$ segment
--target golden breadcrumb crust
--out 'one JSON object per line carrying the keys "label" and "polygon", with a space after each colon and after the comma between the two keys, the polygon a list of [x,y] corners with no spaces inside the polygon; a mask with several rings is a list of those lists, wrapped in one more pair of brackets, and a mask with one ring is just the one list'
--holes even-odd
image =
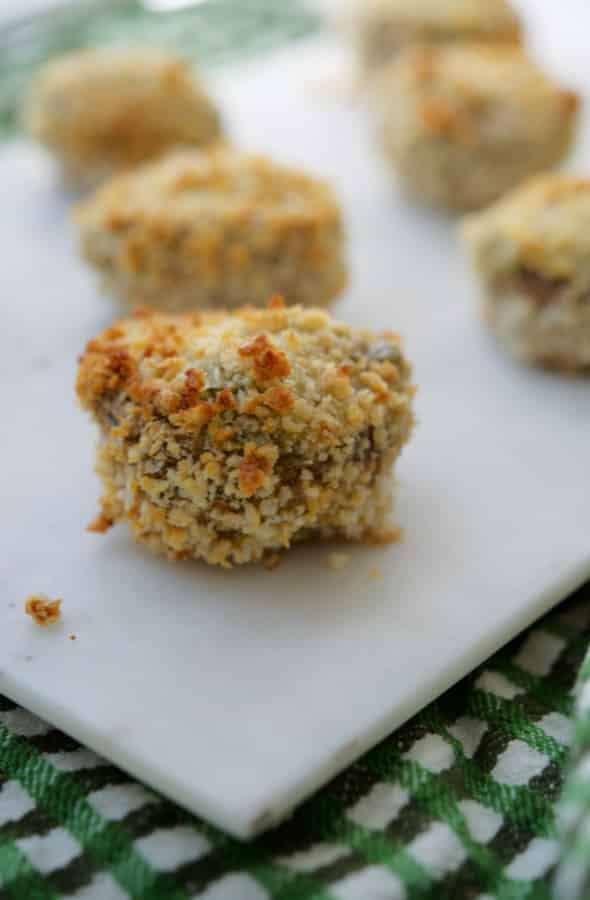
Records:
{"label": "golden breadcrumb crust", "polygon": [[77,389],[82,405],[92,412],[102,431],[98,468],[104,487],[101,515],[91,528],[99,532],[117,520],[127,520],[138,538],[173,558],[195,557],[223,565],[253,561],[311,535],[359,538],[382,536],[391,496],[391,466],[410,434],[413,420],[411,374],[396,335],[354,330],[318,309],[285,308],[277,297],[268,310],[243,309],[231,314],[206,313],[171,317],[142,311],[133,318],[121,321],[90,342],[80,361]]}
{"label": "golden breadcrumb crust", "polygon": [[220,116],[187,62],[173,55],[158,50],[105,48],[72,52],[52,60],[41,71],[32,85],[23,114],[24,124],[31,135],[54,151],[62,162],[67,176],[72,180],[90,184],[159,154],[176,145],[206,145],[220,138],[221,132]]}
{"label": "golden breadcrumb crust", "polygon": [[460,228],[461,237],[484,287],[484,315],[491,329],[517,358],[540,365],[569,372],[590,371],[590,179],[564,174],[552,174],[533,179],[484,212],[466,218]]}
{"label": "golden breadcrumb crust", "polygon": [[395,62],[384,70],[375,84],[375,104],[380,123],[384,151],[412,191],[433,203],[457,209],[477,209],[492,202],[526,178],[558,163],[569,149],[575,132],[579,103],[578,95],[560,87],[535,64],[521,48],[501,45],[453,45],[437,47],[412,47],[401,54]]}
{"label": "golden breadcrumb crust", "polygon": [[496,268],[511,268],[517,265],[528,266],[553,278],[569,277],[583,267],[590,267],[590,179],[566,174],[545,174],[530,180],[489,209],[465,219],[462,225],[462,232],[467,242],[480,244],[483,240],[491,263]]}
{"label": "golden breadcrumb crust", "polygon": [[50,600],[44,593],[30,595],[27,599],[25,605],[25,610],[26,614],[32,617],[36,624],[43,626],[48,626],[58,621],[61,615],[61,606],[63,601],[60,599]]}
{"label": "golden breadcrumb crust", "polygon": [[326,182],[268,160],[227,148],[216,148],[208,152],[178,151],[108,183],[78,209],[76,219],[79,227],[82,253],[100,272],[106,287],[131,305],[146,304],[170,313],[191,308],[237,307],[245,304],[263,306],[273,292],[281,292],[289,302],[324,306],[342,290],[346,282],[346,268],[343,256],[343,229],[338,202]]}

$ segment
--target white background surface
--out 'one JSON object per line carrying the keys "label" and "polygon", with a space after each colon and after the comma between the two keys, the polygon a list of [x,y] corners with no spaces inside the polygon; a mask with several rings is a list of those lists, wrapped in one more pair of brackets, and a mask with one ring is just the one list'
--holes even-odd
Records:
{"label": "white background surface", "polygon": [[[97,483],[91,473],[94,433],[72,398],[76,356],[88,338],[110,321],[115,308],[97,293],[92,276],[75,258],[66,205],[41,154],[21,144],[7,147],[1,156],[0,387],[3,414],[0,483],[3,549],[0,565],[0,689],[188,807],[242,836],[276,821],[311,790],[476,665],[590,574],[588,451],[590,440],[590,386],[518,368],[503,357],[482,331],[476,317],[474,289],[459,252],[451,220],[410,205],[399,196],[374,155],[365,115],[325,73],[330,69],[328,53],[318,45],[304,54],[301,48],[219,78],[217,88],[236,139],[330,176],[341,194],[349,223],[353,276],[351,289],[334,311],[349,322],[401,330],[415,366],[420,424],[400,466],[400,497],[396,516],[407,532],[403,544],[379,550],[353,549],[351,565],[337,573],[325,567],[328,548],[297,548],[273,574],[257,568],[223,573],[194,563],[171,565],[134,545],[122,527],[101,538],[83,531],[96,511]],[[35,589],[65,598],[63,624],[43,631],[22,614],[23,599]],[[579,26],[576,43],[562,52],[562,71],[580,81],[588,31]],[[556,58],[559,9],[547,44],[536,42],[548,59]],[[590,163],[587,130],[578,146],[578,161]]]}

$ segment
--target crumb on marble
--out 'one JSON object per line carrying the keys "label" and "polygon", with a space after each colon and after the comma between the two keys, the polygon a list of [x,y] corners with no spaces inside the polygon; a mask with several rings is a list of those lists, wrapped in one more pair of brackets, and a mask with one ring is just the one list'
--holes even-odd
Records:
{"label": "crumb on marble", "polygon": [[43,626],[52,624],[58,621],[61,615],[61,606],[63,602],[61,598],[51,600],[44,594],[40,593],[30,595],[27,599],[25,605],[25,612],[32,617],[36,624]]}
{"label": "crumb on marble", "polygon": [[381,572],[378,568],[374,567],[370,569],[369,576],[372,579],[376,579],[380,577],[381,577]]}
{"label": "crumb on marble", "polygon": [[350,555],[342,553],[332,553],[327,556],[327,561],[329,568],[336,571],[345,568],[349,563],[351,559]]}

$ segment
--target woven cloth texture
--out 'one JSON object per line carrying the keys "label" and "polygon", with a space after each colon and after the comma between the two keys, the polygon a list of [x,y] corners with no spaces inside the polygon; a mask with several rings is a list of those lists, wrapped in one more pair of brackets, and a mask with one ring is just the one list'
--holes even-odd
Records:
{"label": "woven cloth texture", "polygon": [[578,692],[582,713],[576,724],[576,682],[590,639],[590,589],[586,587],[355,764],[303,806],[287,824],[250,843],[236,841],[161,798],[68,737],[5,699],[0,700],[0,898],[48,898],[167,900],[202,896],[208,900],[449,900],[551,900],[556,869],[561,853],[556,808],[568,767],[569,747],[576,731],[575,762],[565,797],[564,870],[557,875],[562,897],[588,900],[588,808],[590,801],[588,686]]}
{"label": "woven cloth texture", "polygon": [[558,824],[562,837],[562,849],[556,883],[556,897],[560,900],[587,900],[590,896],[590,650],[582,666],[577,692],[577,705],[574,721],[574,743],[571,755],[570,773],[567,779],[558,814]]}

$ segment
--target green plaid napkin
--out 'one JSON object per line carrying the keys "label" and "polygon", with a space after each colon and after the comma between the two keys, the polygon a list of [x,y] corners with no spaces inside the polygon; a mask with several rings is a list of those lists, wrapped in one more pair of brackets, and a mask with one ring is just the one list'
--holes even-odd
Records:
{"label": "green plaid napkin", "polygon": [[[204,900],[405,900],[551,900],[553,874],[560,855],[555,806],[561,790],[572,730],[576,678],[590,640],[590,591],[587,587],[355,764],[300,809],[288,824],[250,843],[240,843],[166,801],[58,731],[0,697],[0,899],[37,900],[64,897],[80,900],[178,900],[200,896]],[[590,771],[589,729],[587,681],[576,745],[577,763],[563,803],[568,812],[564,870],[558,877],[562,898],[588,900],[589,775]]]}
{"label": "green plaid napkin", "polygon": [[582,668],[578,689],[578,703],[576,716],[574,746],[572,754],[571,772],[566,783],[560,810],[560,823],[564,840],[559,872],[556,881],[556,895],[561,900],[585,900],[590,897],[590,651]]}

